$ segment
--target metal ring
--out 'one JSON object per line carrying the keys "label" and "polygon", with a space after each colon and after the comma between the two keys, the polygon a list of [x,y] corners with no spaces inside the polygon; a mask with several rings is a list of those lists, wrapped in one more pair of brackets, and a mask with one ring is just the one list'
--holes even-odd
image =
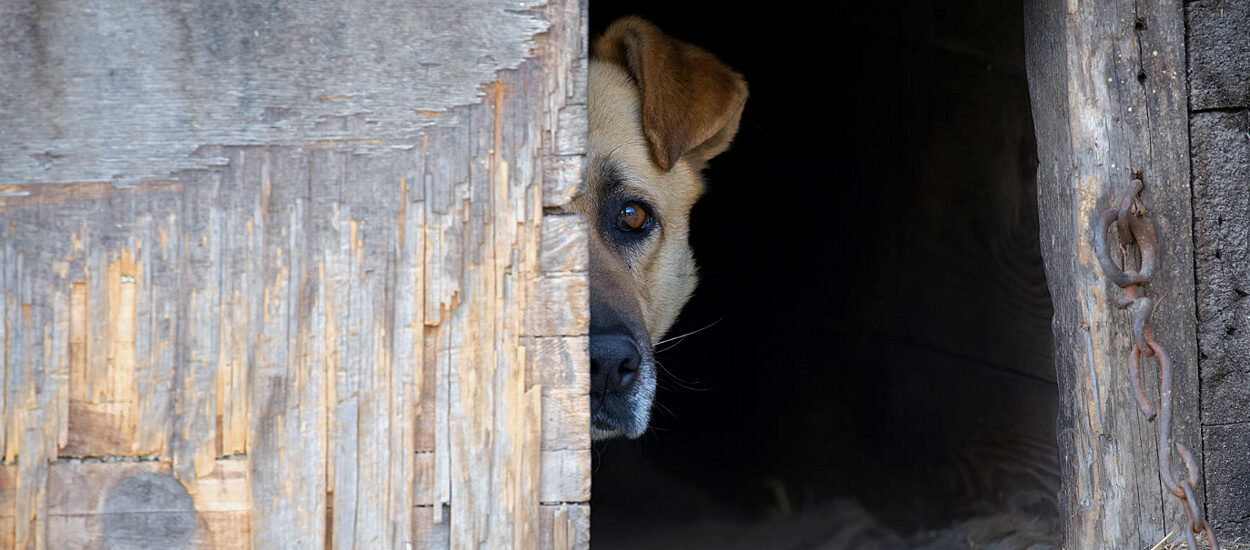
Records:
{"label": "metal ring", "polygon": [[1136,178],[1130,182],[1129,187],[1126,191],[1117,214],[1117,226],[1119,239],[1122,246],[1126,246],[1133,243],[1129,238],[1131,233],[1130,220],[1132,207],[1134,200],[1139,194],[1143,187],[1143,183],[1140,179]]}
{"label": "metal ring", "polygon": [[1183,490],[1185,495],[1184,500],[1187,515],[1190,520],[1190,531],[1194,533],[1200,532],[1206,523],[1201,511],[1198,507],[1193,487],[1187,484],[1182,484]]}
{"label": "metal ring", "polygon": [[1156,414],[1145,393],[1142,383],[1140,372],[1140,362],[1141,350],[1135,346],[1130,353],[1128,366],[1129,366],[1130,381],[1138,404],[1142,411],[1147,417],[1147,422],[1155,420]]}
{"label": "metal ring", "polygon": [[[1128,273],[1121,269],[1111,258],[1106,236],[1110,225],[1117,220],[1117,210],[1105,210],[1096,221],[1094,229],[1094,248],[1104,275],[1114,283],[1121,288],[1148,283],[1149,279],[1140,273]],[[1145,259],[1144,252],[1145,248],[1143,246],[1143,264]]]}
{"label": "metal ring", "polygon": [[1133,302],[1132,312],[1133,316],[1132,330],[1135,348],[1140,350],[1148,356],[1154,355],[1153,349],[1149,347],[1148,342],[1151,330],[1149,324],[1150,318],[1153,308],[1153,301],[1148,297],[1142,296],[1136,298]]}
{"label": "metal ring", "polygon": [[1192,454],[1184,444],[1178,441],[1173,443],[1177,452],[1181,457],[1183,463],[1187,470],[1187,476],[1189,483],[1192,487],[1197,487],[1199,482],[1197,474],[1197,468]]}

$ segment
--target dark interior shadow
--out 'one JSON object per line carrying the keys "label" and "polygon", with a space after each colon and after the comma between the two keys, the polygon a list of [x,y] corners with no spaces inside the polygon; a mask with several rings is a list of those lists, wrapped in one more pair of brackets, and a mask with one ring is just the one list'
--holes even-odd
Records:
{"label": "dark interior shadow", "polygon": [[1051,350],[1051,308],[1037,242],[1036,151],[1024,71],[1021,5],[992,0],[845,4],[820,17],[804,5],[755,5],[747,10],[712,1],[679,2],[597,0],[590,5],[592,39],[621,14],[642,14],[674,37],[698,44],[744,74],[752,90],[737,139],[728,153],[714,160],[706,174],[710,192],[694,210],[691,235],[702,283],[672,334],[701,330],[658,354],[664,368],[652,430],[639,440],[597,445],[592,506],[595,547],[643,547],[643,538],[700,521],[739,525],[824,512],[846,501],[892,531],[907,534],[988,513],[1011,512],[1053,519],[1058,479],[1055,421],[1057,399]]}

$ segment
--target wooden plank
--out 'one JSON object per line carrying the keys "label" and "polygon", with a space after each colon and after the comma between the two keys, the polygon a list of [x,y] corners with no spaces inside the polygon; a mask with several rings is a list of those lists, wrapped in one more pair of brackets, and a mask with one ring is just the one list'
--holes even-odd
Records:
{"label": "wooden plank", "polygon": [[541,383],[546,391],[558,391],[565,389],[584,388],[588,397],[590,381],[589,369],[571,369],[563,367],[571,362],[581,361],[588,356],[588,339],[585,335],[571,337],[536,337],[526,338],[523,342],[527,352],[527,362],[535,367],[530,372],[532,378],[531,383]]}
{"label": "wooden plank", "polygon": [[586,272],[589,268],[589,256],[581,238],[587,231],[586,220],[578,215],[549,215],[542,220],[541,233],[541,269],[544,273],[551,274],[566,272]]}
{"label": "wooden plank", "polygon": [[[542,422],[543,426],[542,445],[544,450],[585,450],[590,448],[589,424],[583,424],[584,419],[578,412],[587,406],[585,402],[588,398],[589,392],[588,388],[577,385],[569,386],[544,386],[542,390]],[[546,363],[550,365],[560,363]]]}
{"label": "wooden plank", "polygon": [[[540,495],[555,488],[561,502],[588,498],[585,223],[565,210],[578,189],[585,142],[585,5],[572,1],[444,6],[315,3],[296,13],[250,5],[160,7],[139,3],[100,12],[67,5],[44,11],[26,0],[0,6],[0,28],[48,41],[45,62],[32,66],[21,44],[5,44],[0,53],[13,78],[0,83],[0,111],[24,114],[0,143],[0,340],[3,344],[0,441],[13,478],[12,515],[0,511],[0,531],[22,547],[106,547],[110,544],[221,547],[400,547],[412,537],[446,547],[535,547],[542,535]],[[124,492],[133,508],[108,514],[109,495],[131,479],[143,486]],[[566,540],[585,540],[588,512],[562,523]],[[559,448],[552,483],[543,482],[543,444]],[[167,497],[160,506],[134,500],[145,486]],[[105,457],[101,462],[55,462],[59,449],[64,456]],[[62,121],[57,135],[46,134],[42,116]],[[360,60],[365,44],[389,58]],[[111,37],[120,33],[148,37],[122,45]],[[543,421],[547,403],[561,416]],[[326,65],[328,49],[345,54]]]}
{"label": "wooden plank", "polygon": [[[358,453],[369,454],[362,449],[356,430],[361,423],[360,414],[361,400],[366,399],[359,371],[373,358],[360,356],[373,350],[368,341],[371,334],[361,325],[369,320],[360,318],[359,301],[369,298],[359,287],[363,279],[363,248],[358,223],[350,206],[340,204],[324,214],[331,216],[327,222],[325,270],[327,281],[325,313],[327,326],[333,325],[335,357],[330,360],[333,370],[326,373],[331,395],[328,422],[329,439],[334,442],[326,456],[331,495],[329,504],[333,507],[331,531],[333,545],[340,548],[350,544],[356,537],[354,518],[362,485],[357,478],[358,471],[354,459]],[[340,152],[321,156],[319,164],[330,180],[322,183],[334,189],[324,193],[330,197],[343,197],[347,160]]]}
{"label": "wooden plank", "polygon": [[407,540],[414,529],[406,510],[420,503],[423,496],[428,497],[428,491],[424,494],[416,490],[419,479],[431,479],[433,460],[422,461],[422,456],[429,457],[418,438],[418,415],[424,399],[433,397],[432,393],[425,391],[426,371],[423,348],[425,329],[423,316],[425,276],[423,266],[425,241],[424,212],[418,199],[424,192],[417,192],[408,182],[419,181],[424,158],[413,154],[401,169],[406,175],[401,176],[400,207],[397,217],[398,229],[396,252],[398,257],[393,302],[393,370],[395,378],[390,413],[398,422],[391,421],[386,438],[390,441],[389,472],[391,486],[415,489],[390,491],[387,513],[401,519],[389,525],[391,541],[394,545]]}
{"label": "wooden plank", "polygon": [[370,174],[394,174],[394,159],[338,156],[335,160],[326,159],[341,175],[334,184],[359,189],[351,194],[341,186],[341,215],[336,242],[325,248],[332,252],[327,260],[327,276],[347,282],[346,292],[336,291],[335,302],[328,305],[327,315],[333,317],[337,330],[348,337],[339,339],[341,357],[334,380],[337,401],[333,421],[333,470],[334,546],[396,546],[410,533],[408,511],[412,505],[412,494],[405,491],[378,491],[375,487],[413,487],[415,450],[412,432],[393,419],[411,418],[415,411],[412,365],[394,362],[396,327],[413,324],[414,308],[396,309],[396,270],[401,263],[413,260],[400,258],[397,221],[407,200],[405,179],[375,178]]}
{"label": "wooden plank", "polygon": [[182,186],[145,186],[125,192],[96,184],[63,186],[59,209],[81,210],[85,214],[67,225],[57,238],[65,239],[72,284],[69,314],[71,347],[69,393],[65,416],[71,425],[60,451],[69,456],[152,455],[164,451],[168,434],[166,419],[170,406],[173,356],[177,346],[172,318],[180,305],[181,241],[177,238]]}
{"label": "wooden plank", "polygon": [[15,511],[14,548],[40,547],[46,543],[46,491],[44,485],[47,473],[47,461],[55,455],[58,430],[53,420],[59,406],[51,402],[51,397],[60,394],[53,384],[59,380],[45,378],[51,353],[48,336],[56,323],[52,311],[62,309],[53,305],[60,293],[68,306],[68,293],[55,292],[58,287],[67,288],[60,276],[49,272],[57,250],[56,242],[41,246],[28,240],[35,234],[30,212],[20,212],[9,218],[9,238],[26,241],[7,250],[4,266],[14,267],[5,281],[10,286],[4,290],[9,303],[4,321],[8,326],[5,348],[6,394],[6,463],[16,463],[16,479],[13,497]]}
{"label": "wooden plank", "polygon": [[584,156],[578,154],[556,157],[551,157],[544,159],[544,170],[549,176],[544,179],[543,196],[543,207],[559,207],[569,204],[578,193],[578,188],[563,182],[575,181],[579,180],[583,171]]}
{"label": "wooden plank", "polygon": [[413,496],[414,506],[431,506],[435,504],[436,497],[435,488],[435,461],[436,455],[431,451],[416,452],[414,471],[415,469]]}
{"label": "wooden plank", "polygon": [[[504,4],[479,0],[448,6],[426,4],[380,4],[359,0],[331,3],[314,2],[295,10],[254,4],[226,5],[196,2],[171,6],[155,0],[126,3],[107,10],[87,10],[77,6],[44,7],[34,0],[21,0],[0,4],[0,19],[16,41],[2,53],[7,78],[0,86],[0,111],[13,114],[5,120],[11,132],[0,152],[3,182],[139,181],[165,176],[180,169],[210,169],[222,163],[219,157],[193,155],[204,144],[298,143],[324,141],[350,142],[358,150],[381,151],[410,144],[415,127],[459,122],[448,109],[480,101],[480,84],[493,80],[499,70],[516,67],[533,54],[533,36],[547,29],[538,0]],[[347,128],[322,122],[370,112],[369,123]],[[55,102],[39,91],[58,90]],[[114,37],[129,33],[138,39],[119,41]],[[45,44],[37,56],[28,45]],[[375,56],[376,52],[387,52],[384,62]],[[262,94],[255,86],[267,82]]]}
{"label": "wooden plank", "polygon": [[53,548],[73,548],[85,550],[106,550],[112,548],[188,548],[224,550],[245,550],[251,548],[239,535],[247,537],[249,526],[249,515],[245,512],[225,512],[201,514],[194,517],[198,527],[188,532],[181,532],[176,536],[172,534],[157,535],[155,529],[174,529],[179,528],[154,525],[155,518],[190,517],[181,513],[156,510],[142,510],[132,514],[106,515],[56,515],[49,518],[49,530],[53,534],[47,546]]}
{"label": "wooden plank", "polygon": [[[179,231],[186,204],[184,196],[169,194],[152,198],[151,207],[136,220],[136,261],[143,266],[142,277],[136,280],[138,293],[136,315],[137,329],[135,343],[135,386],[137,390],[135,438],[132,451],[137,456],[151,456],[168,452],[171,437],[170,418],[179,397],[175,383],[176,374],[171,365],[180,364],[183,345],[176,320],[185,309],[185,296],[183,292],[186,244]],[[197,384],[189,390],[197,396],[204,393]],[[214,455],[211,449],[200,460],[211,461]],[[189,188],[183,184],[179,189],[185,192]]]}
{"label": "wooden plank", "polygon": [[589,303],[589,286],[584,275],[557,275],[545,276],[535,282],[530,294],[534,301],[529,310],[531,314],[529,332],[536,336],[567,336],[587,333],[589,323],[589,312],[568,308],[568,303]]}
{"label": "wooden plank", "polygon": [[[145,242],[146,217],[134,213],[147,212],[156,217],[169,212],[177,187],[160,182],[134,189],[120,190],[96,184],[67,185],[16,191],[1,196],[3,256],[5,398],[3,418],[6,462],[17,464],[15,545],[46,545],[46,495],[47,463],[58,456],[58,449],[79,447],[77,452],[114,450],[130,453],[138,449],[132,420],[142,411],[135,384],[139,361],[134,343],[144,327],[139,327],[137,313],[147,303],[137,290],[138,252]],[[82,275],[84,266],[90,265],[87,242],[101,242],[94,257],[100,262],[98,293],[94,294]],[[114,320],[112,328],[87,320],[84,331],[83,310],[90,312],[95,301],[100,317]],[[70,427],[76,421],[100,427],[98,434],[78,433]],[[81,384],[77,409],[72,398],[75,380]],[[107,269],[111,255],[113,271]]]}
{"label": "wooden plank", "polygon": [[530,376],[542,384],[542,443],[540,500],[545,503],[587,502],[590,496],[589,478],[584,473],[589,467],[590,456],[589,419],[586,413],[589,390],[589,369],[568,369],[561,366],[581,363],[588,357],[586,337],[538,337],[525,339],[526,361],[533,366]]}
{"label": "wooden plank", "polygon": [[538,548],[557,550],[584,550],[589,548],[589,532],[590,510],[587,504],[560,504],[558,505],[545,505],[541,507],[542,525]]}
{"label": "wooden plank", "polygon": [[590,479],[583,474],[591,465],[591,453],[590,448],[543,451],[541,459],[541,469],[542,481],[540,500],[544,503],[569,503],[588,502],[590,498]]}
{"label": "wooden plank", "polygon": [[[435,463],[435,485],[447,478],[453,500],[450,512],[450,544],[455,548],[504,545],[510,540],[521,546],[535,546],[540,536],[538,516],[541,411],[539,378],[529,374],[522,336],[541,334],[544,326],[563,334],[584,335],[586,326],[577,320],[586,313],[567,307],[580,302],[575,292],[545,293],[539,288],[542,252],[536,249],[541,237],[542,201],[535,184],[548,178],[541,157],[521,154],[511,161],[501,151],[522,151],[525,144],[544,140],[554,128],[540,128],[522,116],[554,98],[528,94],[519,82],[540,77],[535,67],[523,66],[517,75],[509,75],[493,86],[493,101],[483,109],[468,110],[471,161],[464,192],[456,197],[464,216],[440,233],[440,238],[459,237],[461,281],[455,295],[460,305],[449,311],[440,329],[451,331],[443,345],[458,352],[440,373],[447,378],[445,399],[448,423],[446,447],[437,444],[441,434],[437,431],[435,453],[451,453],[445,467]],[[547,298],[559,306],[532,305],[522,311],[498,307],[503,303],[531,303]],[[571,275],[564,282],[566,288],[585,288],[585,276]],[[563,39],[575,44],[581,33],[579,26],[574,33],[561,28]],[[568,129],[580,121],[556,117],[556,127]],[[431,193],[434,216],[441,216],[441,198]],[[472,319],[473,311],[494,311],[494,315]],[[567,45],[549,50],[555,55],[567,56]],[[564,90],[551,95],[562,104],[567,101]],[[483,475],[481,468],[489,463],[491,474]],[[427,298],[427,312],[434,301]]]}
{"label": "wooden plank", "polygon": [[413,508],[412,523],[414,531],[412,537],[413,548],[423,549],[428,548],[451,548],[449,523],[450,519],[447,515],[447,509],[441,506],[418,506]]}
{"label": "wooden plank", "polygon": [[16,548],[15,533],[16,513],[17,477],[17,466],[5,465],[0,467],[0,548]]}
{"label": "wooden plank", "polygon": [[240,180],[237,192],[249,193],[254,201],[256,231],[264,236],[262,267],[251,295],[261,302],[261,315],[253,341],[255,358],[250,369],[250,424],[248,436],[248,455],[252,469],[252,488],[256,505],[253,521],[253,545],[282,547],[325,546],[326,473],[320,414],[315,405],[320,402],[324,373],[310,344],[318,294],[311,291],[317,272],[310,249],[317,243],[308,235],[307,198],[318,179],[309,157],[296,148],[268,148],[246,152],[239,165],[259,164],[260,181]]}
{"label": "wooden plank", "polygon": [[186,197],[182,214],[182,231],[175,233],[174,239],[184,247],[185,263],[180,301],[180,309],[177,313],[183,327],[177,353],[184,365],[172,371],[177,388],[170,425],[170,456],[175,477],[192,483],[199,477],[213,471],[215,457],[220,454],[218,441],[219,393],[223,388],[219,384],[223,342],[219,317],[223,302],[224,253],[231,247],[223,230],[224,214],[218,203],[225,177],[218,173],[187,173],[182,176]]}
{"label": "wooden plank", "polygon": [[204,154],[228,158],[229,164],[220,171],[219,197],[215,200],[221,218],[219,239],[228,244],[222,255],[221,302],[217,325],[220,340],[217,367],[217,421],[220,438],[219,454],[228,456],[244,454],[247,450],[251,408],[250,395],[255,335],[261,320],[261,301],[254,299],[253,291],[260,283],[260,271],[264,255],[263,226],[254,218],[258,203],[255,198],[255,191],[244,188],[246,181],[259,188],[261,162],[244,162],[256,150],[213,148]]}
{"label": "wooden plank", "polygon": [[237,549],[250,548],[249,523],[250,494],[247,485],[246,462],[226,460],[217,462],[191,489],[175,479],[168,464],[153,461],[137,462],[95,462],[80,461],[58,462],[50,467],[48,482],[48,548],[111,548],[115,547]]}
{"label": "wooden plank", "polygon": [[[507,197],[499,196],[502,186],[495,180],[499,166],[491,154],[497,117],[503,117],[502,106],[497,91],[490,105],[469,109],[466,128],[468,147],[465,153],[469,168],[462,196],[457,197],[461,214],[452,221],[453,230],[461,236],[459,249],[463,262],[455,267],[460,285],[460,305],[449,312],[450,345],[456,351],[449,366],[448,413],[448,438],[450,494],[454,500],[451,510],[451,544],[454,549],[498,544],[504,527],[501,522],[511,516],[492,501],[499,472],[493,460],[495,408],[502,404],[500,377],[506,378],[515,364],[505,356],[510,350],[496,348],[495,341],[510,328],[499,324],[495,309],[503,289],[499,287],[504,275],[495,255],[496,246],[511,248],[513,241],[505,235],[500,243],[492,230],[498,224],[516,223],[488,208],[490,204],[508,205]],[[503,82],[494,82],[492,88],[501,90]],[[483,475],[482,469],[490,471],[490,475]]]}
{"label": "wooden plank", "polygon": [[[1053,0],[1026,4],[1026,44],[1030,85],[1039,149],[1039,208],[1048,281],[1055,306],[1054,335],[1060,391],[1060,446],[1063,458],[1063,489],[1060,497],[1067,548],[1114,548],[1149,547],[1184,521],[1176,500],[1165,494],[1158,479],[1155,429],[1138,410],[1129,390],[1126,363],[1130,344],[1129,315],[1115,309],[1113,302],[1121,293],[1103,277],[1092,251],[1091,219],[1112,204],[1135,174],[1141,173],[1147,187],[1142,198],[1159,229],[1160,265],[1149,290],[1158,305],[1152,318],[1159,339],[1174,359],[1174,434],[1198,455],[1197,383],[1193,296],[1186,87],[1180,77],[1185,63],[1184,26],[1180,1],[1140,4],[1117,0],[1106,0],[1073,5]],[[1157,390],[1156,382],[1148,384],[1150,394]]]}

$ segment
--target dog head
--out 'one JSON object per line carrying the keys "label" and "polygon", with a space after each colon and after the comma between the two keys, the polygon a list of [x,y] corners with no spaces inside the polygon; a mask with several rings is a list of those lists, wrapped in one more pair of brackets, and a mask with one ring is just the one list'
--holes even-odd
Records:
{"label": "dog head", "polygon": [[656,387],[656,368],[653,345],[668,331],[696,286],[696,266],[687,240],[689,211],[704,190],[700,171],[710,159],[726,149],[735,134],[747,94],[746,81],[712,55],[692,45],[672,39],[643,19],[631,17],[615,21],[595,44],[590,66],[589,107],[588,186],[574,206],[590,223],[591,315],[590,333],[592,437],[601,439],[622,435],[635,439],[647,429]]}

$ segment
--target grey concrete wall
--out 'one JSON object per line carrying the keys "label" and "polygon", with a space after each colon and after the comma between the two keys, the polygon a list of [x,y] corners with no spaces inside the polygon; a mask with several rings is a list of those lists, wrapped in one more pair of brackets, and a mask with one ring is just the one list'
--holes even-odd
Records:
{"label": "grey concrete wall", "polygon": [[1250,299],[1250,213],[1250,3],[1221,0],[1200,0],[1186,4],[1189,55],[1190,115],[1198,331],[1200,356],[1202,424],[1208,513],[1218,534],[1226,540],[1250,537]]}

